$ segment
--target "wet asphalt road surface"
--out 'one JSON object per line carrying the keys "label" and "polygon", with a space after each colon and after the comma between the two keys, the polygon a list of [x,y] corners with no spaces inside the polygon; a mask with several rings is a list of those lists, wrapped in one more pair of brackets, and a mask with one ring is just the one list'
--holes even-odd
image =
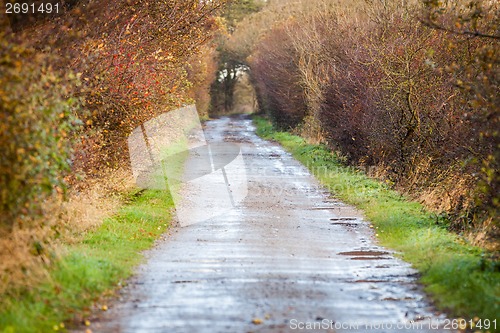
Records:
{"label": "wet asphalt road surface", "polygon": [[[231,142],[240,145],[246,170],[248,194],[236,207],[206,221],[190,225],[175,227],[146,254],[147,262],[141,266],[109,310],[92,323],[93,332],[364,332],[448,332],[435,326],[445,318],[434,310],[416,282],[416,272],[406,263],[396,258],[391,251],[378,245],[370,223],[356,210],[332,198],[300,163],[278,145],[258,138],[249,119],[244,117],[226,117],[205,123],[205,136],[210,143]],[[213,196],[225,195],[214,190]]]}

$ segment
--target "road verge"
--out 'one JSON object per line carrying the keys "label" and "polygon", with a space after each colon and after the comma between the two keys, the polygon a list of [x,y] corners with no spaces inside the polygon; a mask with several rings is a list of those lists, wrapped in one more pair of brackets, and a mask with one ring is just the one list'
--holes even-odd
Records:
{"label": "road verge", "polygon": [[[254,117],[257,134],[265,139],[278,142],[298,160],[306,166],[315,176],[335,197],[361,209],[376,229],[376,234],[381,244],[400,252],[402,258],[413,265],[421,273],[420,280],[438,308],[446,311],[453,316],[467,319],[468,326],[476,326],[475,329],[496,331],[492,325],[494,319],[498,330],[500,322],[496,317],[500,311],[500,267],[499,263],[489,259],[487,251],[467,244],[465,239],[449,231],[438,223],[436,215],[429,212],[420,204],[409,200],[380,181],[369,178],[362,171],[343,165],[335,154],[323,145],[308,144],[304,139],[286,132],[276,131],[267,119],[260,117]],[[486,329],[485,321],[490,323]]]}
{"label": "road verge", "polygon": [[46,278],[38,285],[20,295],[4,298],[0,312],[0,332],[7,333],[66,331],[67,326],[83,324],[92,329],[91,315],[97,309],[107,311],[106,296],[112,295],[123,284],[143,258],[142,251],[152,247],[155,241],[169,226],[174,205],[169,192],[153,190],[136,191],[126,194],[126,203],[115,216],[107,219],[95,230],[85,235],[82,240],[74,244],[64,245],[61,250],[62,254],[48,272]]}

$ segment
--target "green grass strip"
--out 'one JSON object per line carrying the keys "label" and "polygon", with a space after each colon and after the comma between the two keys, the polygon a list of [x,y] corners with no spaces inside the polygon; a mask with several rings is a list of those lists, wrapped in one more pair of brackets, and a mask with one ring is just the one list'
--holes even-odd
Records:
{"label": "green grass strip", "polygon": [[336,197],[361,209],[374,226],[381,244],[400,252],[403,259],[412,264],[421,274],[420,280],[438,307],[457,317],[497,320],[497,328],[500,328],[500,265],[496,262],[487,259],[487,254],[482,249],[469,245],[459,236],[450,232],[437,223],[435,214],[429,212],[419,203],[410,201],[380,181],[369,178],[363,172],[341,164],[333,152],[325,146],[308,144],[303,138],[284,132],[276,132],[269,120],[256,116],[253,121],[257,128],[257,134],[263,138],[278,142],[313,173],[318,180]]}
{"label": "green grass strip", "polygon": [[36,288],[17,297],[2,300],[4,310],[0,314],[0,332],[6,333],[66,331],[65,324],[70,323],[73,318],[89,315],[92,304],[102,296],[113,291],[118,285],[132,274],[134,268],[143,258],[141,252],[151,247],[156,239],[166,230],[169,225],[174,204],[168,191],[147,190],[140,195],[130,194],[130,202],[124,206],[116,216],[105,220],[97,230],[88,233],[81,243],[65,247],[64,254],[50,271],[46,281]]}

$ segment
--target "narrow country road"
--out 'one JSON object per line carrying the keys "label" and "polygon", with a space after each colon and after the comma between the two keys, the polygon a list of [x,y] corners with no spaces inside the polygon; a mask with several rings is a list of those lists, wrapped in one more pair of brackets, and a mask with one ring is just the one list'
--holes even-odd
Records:
{"label": "narrow country road", "polygon": [[416,283],[416,274],[407,263],[395,258],[391,251],[378,245],[372,230],[359,212],[340,202],[331,198],[311,175],[307,169],[276,144],[262,140],[255,135],[251,120],[240,116],[217,119],[205,123],[205,136],[210,143],[231,142],[240,145],[246,169],[248,196],[232,210],[203,222],[173,229],[147,255],[148,261],[138,269],[137,274],[122,291],[120,298],[92,326],[92,332],[146,332],[150,333],[169,332],[397,332],[401,331],[430,332],[446,331],[435,327],[445,317],[435,312]]}

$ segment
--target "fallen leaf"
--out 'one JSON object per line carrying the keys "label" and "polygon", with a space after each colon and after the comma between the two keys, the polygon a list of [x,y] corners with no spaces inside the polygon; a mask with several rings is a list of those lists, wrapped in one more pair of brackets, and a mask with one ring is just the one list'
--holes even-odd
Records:
{"label": "fallen leaf", "polygon": [[262,324],[263,323],[262,319],[258,318],[254,318],[252,321],[253,324],[258,325]]}

